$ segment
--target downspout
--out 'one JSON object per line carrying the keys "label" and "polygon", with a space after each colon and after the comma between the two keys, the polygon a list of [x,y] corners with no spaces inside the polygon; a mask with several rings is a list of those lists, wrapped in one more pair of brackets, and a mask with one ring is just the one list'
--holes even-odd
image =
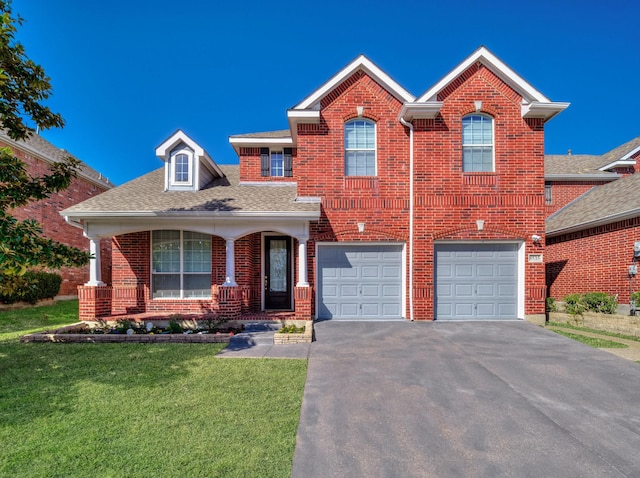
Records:
{"label": "downspout", "polygon": [[409,291],[409,317],[411,321],[414,321],[414,291],[413,282],[414,230],[414,128],[412,122],[407,122],[404,118],[400,117],[399,120],[405,126],[409,128],[410,136],[410,177],[409,218]]}

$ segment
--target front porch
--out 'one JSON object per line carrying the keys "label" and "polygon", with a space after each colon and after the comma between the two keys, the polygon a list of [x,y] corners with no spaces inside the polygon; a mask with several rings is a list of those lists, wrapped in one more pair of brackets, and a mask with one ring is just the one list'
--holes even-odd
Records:
{"label": "front porch", "polygon": [[179,315],[181,320],[202,320],[214,318],[232,321],[252,322],[294,320],[311,320],[311,286],[295,286],[294,291],[294,310],[260,310],[256,308],[256,292],[254,288],[243,286],[212,285],[212,298],[192,300],[187,299],[173,300],[159,300],[149,298],[149,287],[118,287],[102,285],[104,286],[82,286],[78,288],[79,308],[79,319],[86,322],[97,321],[115,321],[123,319],[138,321],[151,321],[166,320]]}

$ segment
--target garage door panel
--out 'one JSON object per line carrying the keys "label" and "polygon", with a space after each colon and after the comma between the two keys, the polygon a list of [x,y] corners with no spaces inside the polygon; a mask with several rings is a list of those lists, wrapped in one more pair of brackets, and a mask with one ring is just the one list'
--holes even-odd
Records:
{"label": "garage door panel", "polygon": [[517,296],[518,244],[493,243],[469,244],[437,244],[435,248],[436,319],[512,319],[517,317]]}
{"label": "garage door panel", "polygon": [[378,319],[402,317],[402,256],[403,246],[398,244],[362,245],[319,245],[317,258],[318,284],[318,318],[352,319],[357,318]]}

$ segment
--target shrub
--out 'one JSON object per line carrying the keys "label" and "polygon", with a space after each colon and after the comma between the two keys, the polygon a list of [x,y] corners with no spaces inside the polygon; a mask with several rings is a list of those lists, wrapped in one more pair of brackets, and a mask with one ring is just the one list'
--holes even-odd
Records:
{"label": "shrub", "polygon": [[42,299],[53,299],[59,292],[62,281],[60,274],[46,272],[34,271],[30,271],[21,277],[20,286],[10,293],[0,295],[1,302],[10,304],[21,301],[27,302],[33,304]]}
{"label": "shrub", "polygon": [[606,314],[613,314],[617,312],[618,301],[616,295],[610,295],[603,292],[589,292],[582,295],[582,302],[584,303],[587,310],[592,312]]}
{"label": "shrub", "polygon": [[585,305],[580,294],[574,293],[576,294],[569,294],[562,299],[565,304],[565,311],[569,314],[574,316],[578,315],[582,316],[582,315],[586,309]]}
{"label": "shrub", "polygon": [[555,299],[551,297],[547,297],[546,300],[546,308],[547,312],[558,312],[558,307]]}
{"label": "shrub", "polygon": [[631,295],[631,300],[633,300],[637,307],[640,307],[640,292],[636,292]]}

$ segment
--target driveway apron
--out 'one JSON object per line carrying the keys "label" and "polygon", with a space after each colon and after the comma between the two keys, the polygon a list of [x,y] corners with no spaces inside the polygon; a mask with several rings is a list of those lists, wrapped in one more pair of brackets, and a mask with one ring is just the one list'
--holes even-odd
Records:
{"label": "driveway apron", "polygon": [[292,472],[294,478],[329,477],[493,477],[502,476],[525,477],[640,477],[640,364],[594,349],[525,322],[326,322],[316,323],[316,342],[312,344]]}

